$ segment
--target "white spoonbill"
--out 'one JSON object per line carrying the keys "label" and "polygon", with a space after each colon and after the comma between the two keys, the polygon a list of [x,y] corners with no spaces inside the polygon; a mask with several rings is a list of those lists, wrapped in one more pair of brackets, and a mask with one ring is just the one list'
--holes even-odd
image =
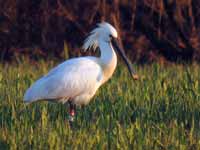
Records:
{"label": "white spoonbill", "polygon": [[100,57],[95,57],[89,56],[69,59],[51,70],[47,75],[45,75],[35,82],[26,92],[24,96],[24,102],[29,103],[44,100],[56,102],[69,103],[70,107],[69,115],[70,117],[69,121],[73,121],[75,113],[75,109],[76,105],[85,105],[89,103],[91,99],[95,94],[98,88],[108,80],[112,75],[116,67],[117,63],[117,57],[114,49],[120,54],[127,65],[129,71],[134,80],[138,78],[138,77],[133,70],[128,60],[118,45],[116,40],[118,36],[116,29],[108,23],[104,22],[97,25],[99,26],[92,31],[85,41],[83,47],[84,50],[92,49],[96,50],[98,46],[101,53]]}

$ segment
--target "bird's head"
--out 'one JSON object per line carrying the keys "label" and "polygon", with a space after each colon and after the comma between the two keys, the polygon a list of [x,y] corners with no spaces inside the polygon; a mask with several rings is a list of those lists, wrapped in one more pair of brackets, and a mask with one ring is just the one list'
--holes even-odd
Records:
{"label": "bird's head", "polygon": [[124,55],[124,50],[119,46],[117,38],[118,38],[118,34],[115,28],[111,25],[109,23],[103,22],[98,24],[97,28],[96,28],[90,32],[90,34],[86,39],[84,43],[83,48],[85,51],[91,49],[93,49],[95,51],[99,45],[99,41],[103,41],[112,44],[113,48],[119,53],[125,62],[132,77],[136,80],[138,79],[138,76],[137,76],[132,68],[132,66],[128,60],[125,54]]}
{"label": "bird's head", "polygon": [[111,25],[109,23],[103,22],[104,23],[99,23],[96,28],[91,31],[89,35],[84,42],[83,48],[85,51],[91,49],[96,50],[99,44],[99,41],[111,42],[112,38],[117,38],[118,36],[116,29]]}

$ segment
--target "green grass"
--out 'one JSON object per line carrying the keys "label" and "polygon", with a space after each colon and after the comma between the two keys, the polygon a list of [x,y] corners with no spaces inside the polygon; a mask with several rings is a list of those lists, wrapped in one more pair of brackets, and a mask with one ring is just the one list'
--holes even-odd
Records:
{"label": "green grass", "polygon": [[140,81],[132,81],[124,65],[119,65],[112,79],[107,83],[101,87],[89,105],[84,108],[78,108],[77,117],[74,124],[74,128],[70,130],[67,120],[67,107],[61,104],[54,104],[46,102],[35,103],[27,106],[22,101],[23,95],[26,89],[37,79],[55,65],[53,61],[48,63],[41,61],[36,64],[31,64],[28,60],[21,63],[0,65],[0,149],[53,149],[126,149],[148,150],[153,149],[170,149],[168,150],[179,149],[185,150],[192,149],[200,149],[200,68],[197,64],[187,65],[160,65],[156,64],[140,66],[137,66],[136,70],[141,77]]}

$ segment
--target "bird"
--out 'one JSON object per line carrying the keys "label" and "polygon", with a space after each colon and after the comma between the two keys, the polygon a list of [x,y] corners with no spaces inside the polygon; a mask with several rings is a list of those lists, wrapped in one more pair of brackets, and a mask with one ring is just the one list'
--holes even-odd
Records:
{"label": "bird", "polygon": [[45,101],[62,103],[65,104],[69,104],[69,122],[73,122],[75,117],[76,109],[77,106],[83,106],[88,104],[91,100],[101,85],[102,85],[111,78],[117,65],[117,56],[116,52],[120,53],[119,54],[125,62],[131,75],[134,80],[138,80],[138,76],[133,69],[129,61],[121,47],[119,46],[117,30],[110,24],[106,22],[101,22],[92,30],[84,42],[82,47],[84,51],[93,49],[94,51],[98,49],[100,50],[100,57],[88,56],[78,57],[69,59],[65,61],[49,71],[48,73],[39,79],[29,87],[26,91],[23,99],[25,103],[30,103],[45,100]]}

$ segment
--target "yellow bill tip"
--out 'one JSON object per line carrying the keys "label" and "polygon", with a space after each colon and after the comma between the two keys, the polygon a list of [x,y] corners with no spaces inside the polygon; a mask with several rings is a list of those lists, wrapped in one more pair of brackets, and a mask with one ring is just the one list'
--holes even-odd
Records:
{"label": "yellow bill tip", "polygon": [[132,75],[134,80],[138,80],[139,78],[140,77],[136,74],[134,74]]}

